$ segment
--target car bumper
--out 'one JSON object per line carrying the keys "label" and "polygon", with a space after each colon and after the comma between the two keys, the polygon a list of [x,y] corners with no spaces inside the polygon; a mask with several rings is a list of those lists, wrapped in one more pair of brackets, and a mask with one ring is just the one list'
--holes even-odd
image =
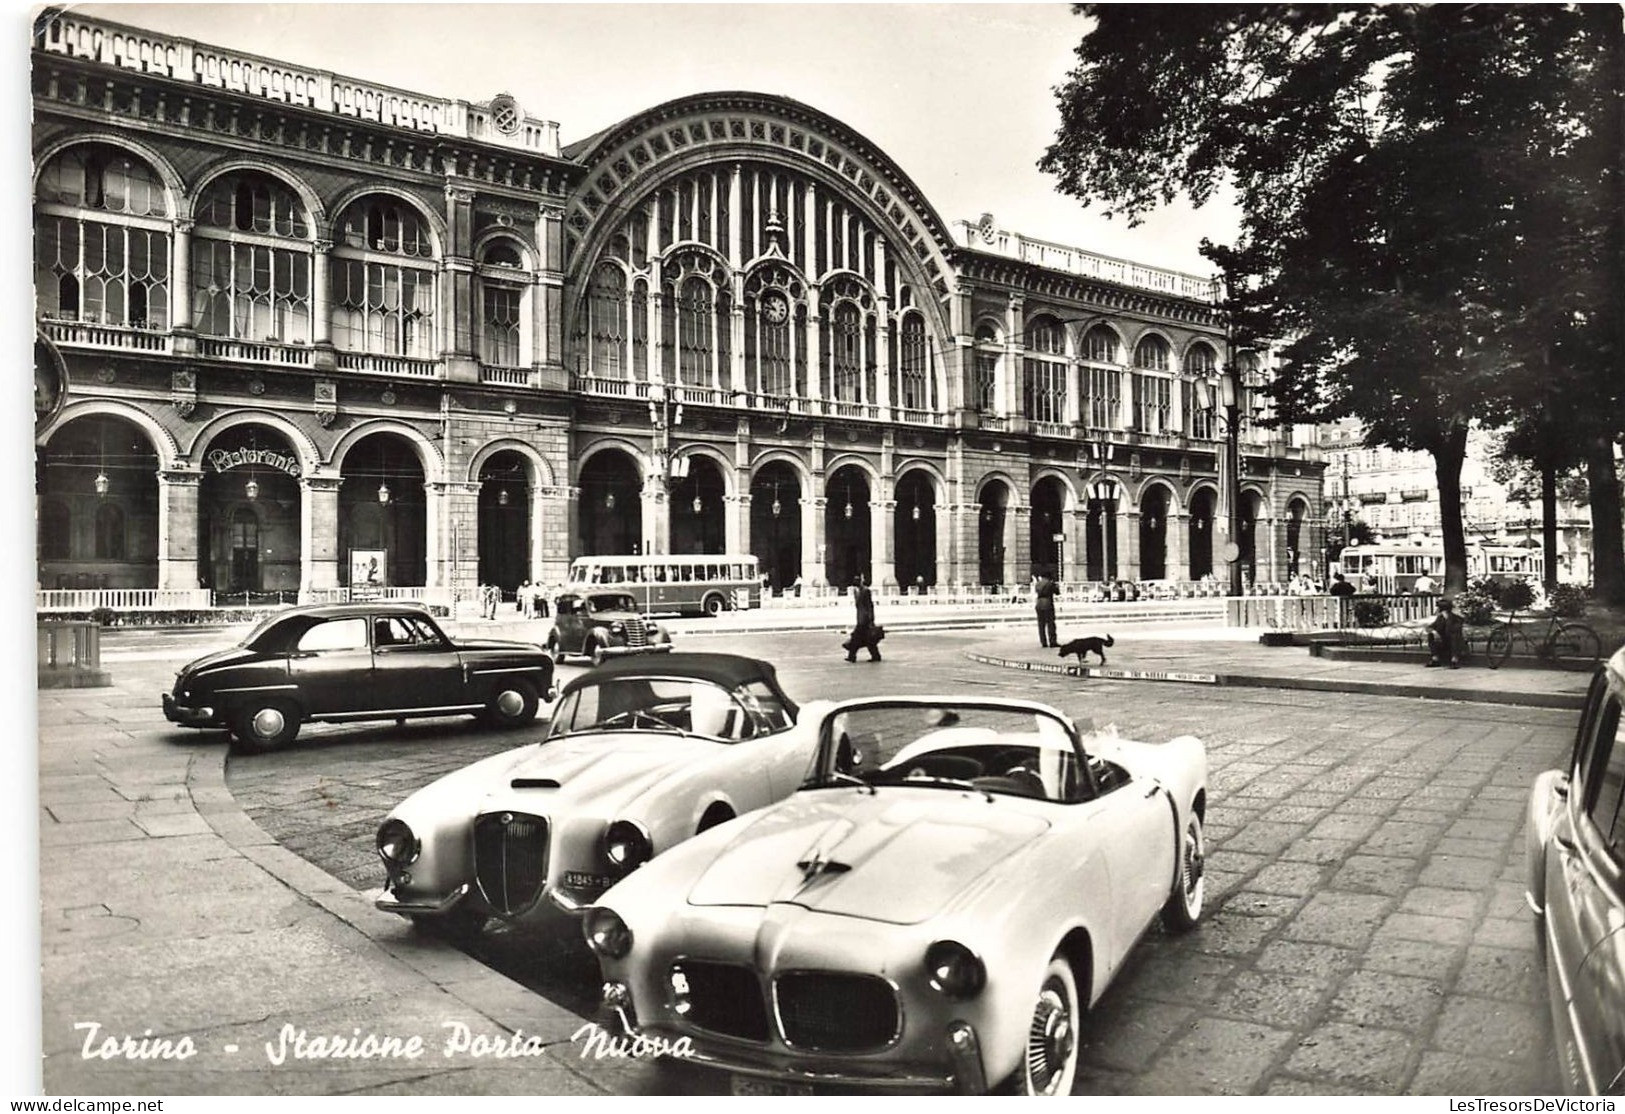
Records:
{"label": "car bumper", "polygon": [[404,901],[398,899],[392,894],[387,892],[375,900],[375,907],[383,911],[406,917],[426,916],[431,917],[446,915],[459,905],[470,892],[470,885],[464,882],[443,899]]}
{"label": "car bumper", "polygon": [[988,1089],[979,1042],[974,1027],[961,1021],[949,1024],[944,1043],[952,1066],[944,1067],[898,1062],[850,1059],[825,1063],[769,1050],[719,1047],[692,1033],[639,1029],[632,1015],[630,994],[622,983],[612,982],[604,984],[604,1005],[615,1014],[629,1039],[667,1048],[682,1047],[682,1052],[672,1054],[674,1058],[739,1075],[811,1087],[826,1086],[880,1090],[954,1092],[962,1094],[986,1094]]}
{"label": "car bumper", "polygon": [[166,720],[183,726],[200,727],[221,726],[222,722],[214,708],[206,706],[194,707],[178,704],[172,693],[164,692],[162,696],[162,707]]}
{"label": "car bumper", "polygon": [[602,655],[607,658],[612,657],[669,652],[673,647],[670,642],[642,646],[606,646],[601,648]]}

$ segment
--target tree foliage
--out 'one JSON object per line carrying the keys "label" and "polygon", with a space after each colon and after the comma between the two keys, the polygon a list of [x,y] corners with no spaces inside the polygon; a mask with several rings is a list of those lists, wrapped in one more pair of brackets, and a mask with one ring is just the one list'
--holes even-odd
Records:
{"label": "tree foliage", "polygon": [[[1604,310],[1618,282],[1617,140],[1619,13],[1560,6],[1080,5],[1092,24],[1077,48],[1078,66],[1058,90],[1062,126],[1040,162],[1066,193],[1134,220],[1182,193],[1199,204],[1232,189],[1243,215],[1239,243],[1203,248],[1227,278],[1238,335],[1278,340],[1281,363],[1271,390],[1282,422],[1360,418],[1368,444],[1429,451],[1437,467],[1449,588],[1465,584],[1465,550],[1458,493],[1469,425],[1527,423],[1539,414],[1570,430],[1569,445],[1594,464],[1598,446],[1625,428],[1625,398],[1617,381],[1618,315]],[[1620,548],[1617,515],[1610,544]]]}

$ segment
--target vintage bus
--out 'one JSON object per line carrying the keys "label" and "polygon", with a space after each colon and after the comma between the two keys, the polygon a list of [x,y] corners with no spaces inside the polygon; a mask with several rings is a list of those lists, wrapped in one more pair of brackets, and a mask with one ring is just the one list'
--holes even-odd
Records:
{"label": "vintage bus", "polygon": [[[1349,545],[1342,550],[1339,563],[1346,579],[1358,589],[1385,594],[1410,593],[1417,578],[1426,573],[1442,587],[1445,573],[1442,544],[1369,543]],[[1469,542],[1467,548],[1468,580],[1484,577],[1499,581],[1522,579],[1540,583],[1544,570],[1542,551],[1537,547]]]}
{"label": "vintage bus", "polygon": [[578,592],[608,586],[632,594],[644,612],[702,613],[715,616],[726,610],[760,607],[763,589],[756,555],[715,554],[690,554],[686,555],[600,555],[575,558],[569,570],[567,588]]}

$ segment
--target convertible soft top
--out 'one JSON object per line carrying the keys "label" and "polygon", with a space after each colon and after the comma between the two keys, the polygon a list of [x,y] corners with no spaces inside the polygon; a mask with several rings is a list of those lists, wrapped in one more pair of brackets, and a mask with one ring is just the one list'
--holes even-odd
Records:
{"label": "convertible soft top", "polygon": [[694,652],[673,652],[654,656],[637,655],[614,658],[573,679],[562,691],[565,696],[585,686],[619,677],[642,676],[703,679],[732,689],[755,680],[765,680],[774,690],[779,690],[774,667],[765,661],[733,654]]}

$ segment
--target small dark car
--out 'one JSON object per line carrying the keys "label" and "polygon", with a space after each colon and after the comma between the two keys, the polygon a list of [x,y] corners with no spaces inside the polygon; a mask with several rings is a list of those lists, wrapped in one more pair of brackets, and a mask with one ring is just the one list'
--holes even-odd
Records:
{"label": "small dark car", "polygon": [[173,691],[162,696],[166,719],[185,726],[229,729],[242,749],[257,752],[283,747],[294,740],[303,722],[372,720],[474,713],[485,725],[514,728],[534,720],[540,699],[554,699],[553,661],[541,647],[528,643],[485,640],[452,641],[419,604],[368,604],[305,605],[277,613],[258,624],[238,646],[199,658],[180,669]]}
{"label": "small dark car", "polygon": [[1544,771],[1534,782],[1526,819],[1527,901],[1537,917],[1544,947],[1554,1034],[1565,1092],[1625,1096],[1625,652],[1623,648],[1595,672],[1567,768]]}
{"label": "small dark car", "polygon": [[641,614],[634,596],[624,592],[563,593],[556,601],[553,628],[548,637],[547,646],[555,661],[563,662],[568,654],[588,656],[596,666],[613,657],[634,654],[671,651],[671,636],[659,623]]}

